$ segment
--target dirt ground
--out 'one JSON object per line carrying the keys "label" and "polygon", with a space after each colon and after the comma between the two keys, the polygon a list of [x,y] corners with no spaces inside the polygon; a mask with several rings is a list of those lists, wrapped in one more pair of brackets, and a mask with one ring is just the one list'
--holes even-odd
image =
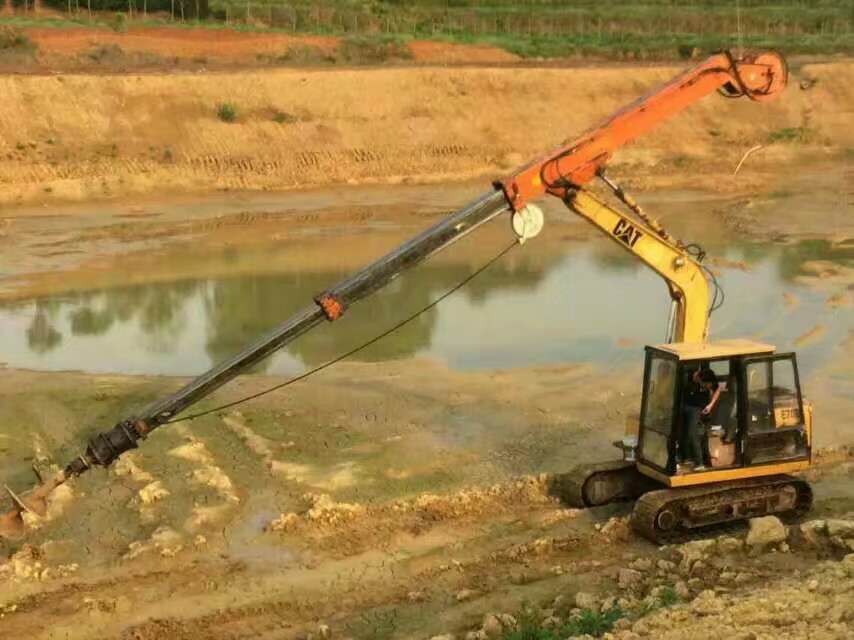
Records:
{"label": "dirt ground", "polygon": [[[803,382],[815,404],[821,454],[811,477],[817,498],[807,529],[794,525],[786,540],[756,547],[739,527],[709,546],[656,547],[625,530],[626,505],[583,511],[565,509],[546,492],[547,476],[585,460],[606,459],[638,406],[638,366],[576,364],[460,373],[425,358],[376,363],[343,363],[297,386],[234,410],[164,429],[109,471],[94,471],[56,494],[46,521],[35,522],[26,542],[3,543],[0,570],[0,636],[45,639],[431,638],[500,637],[499,628],[527,602],[538,619],[571,617],[573,608],[625,611],[614,633],[621,639],[698,637],[713,627],[736,638],[848,638],[854,628],[854,590],[847,524],[854,520],[854,435],[849,426],[854,404],[854,332]],[[0,199],[6,206],[0,221],[0,300],[9,301],[96,287],[255,270],[259,265],[209,257],[211,247],[244,247],[276,237],[286,247],[268,268],[286,271],[321,259],[348,271],[482,191],[485,181],[582,128],[674,71],[666,68],[608,69],[535,69],[524,75],[503,68],[248,71],[241,74],[2,76]],[[678,226],[684,188],[703,189],[710,201],[709,235],[717,228],[780,244],[814,237],[844,248],[852,243],[851,64],[845,61],[802,66],[784,99],[766,106],[710,99],[621,155],[613,168]],[[0,467],[9,486],[28,486],[30,462],[45,470],[74,456],[86,438],[183,382],[174,378],[0,369]],[[850,306],[854,271],[838,264],[806,260],[797,278],[828,296],[828,314]],[[531,259],[547,260],[563,242],[587,240],[591,229],[552,218]],[[392,203],[366,206],[360,193],[392,183],[426,204],[411,210]],[[218,393],[205,406],[244,396],[280,379],[250,374]],[[272,189],[308,187],[286,211],[276,206]],[[220,122],[214,111],[221,100],[237,105],[237,122]],[[345,251],[329,250],[340,234],[363,234]],[[733,179],[731,173],[746,149],[763,145]],[[444,259],[480,263],[485,256],[474,253]],[[771,135],[789,128],[803,130],[794,140]],[[272,120],[278,112],[295,116],[285,123]]]}

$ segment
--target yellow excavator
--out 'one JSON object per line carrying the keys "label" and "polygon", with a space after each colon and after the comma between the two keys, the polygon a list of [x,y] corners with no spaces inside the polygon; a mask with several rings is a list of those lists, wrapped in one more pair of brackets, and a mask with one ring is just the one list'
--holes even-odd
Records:
{"label": "yellow excavator", "polygon": [[[621,460],[579,467],[554,478],[552,491],[573,506],[592,507],[620,500],[636,500],[632,517],[634,528],[659,543],[699,528],[767,514],[796,515],[809,509],[812,497],[808,483],[790,474],[806,469],[811,462],[812,410],[802,398],[795,354],[778,354],[771,345],[745,340],[708,341],[709,314],[722,302],[714,275],[702,265],[703,253],[698,246],[677,241],[604,173],[612,152],[711,92],[761,102],[777,96],[787,85],[787,69],[780,55],[770,52],[735,56],[722,51],[612,115],[601,124],[495,183],[490,191],[351,276],[316,296],[312,303],[231,358],[90,440],[86,449],[53,478],[22,496],[8,489],[15,508],[0,517],[0,539],[26,534],[26,514],[39,517],[53,488],[96,467],[106,467],[162,426],[180,420],[184,410],[315,326],[340,319],[350,305],[381,288],[403,272],[499,215],[509,214],[512,228],[519,245],[536,236],[543,227],[543,214],[532,202],[545,194],[559,198],[573,211],[665,279],[673,303],[665,344],[646,347],[640,418],[634,432],[618,443],[624,452]],[[697,370],[704,381],[714,372],[714,410],[705,411],[699,456],[696,445],[690,458],[684,407],[696,384]],[[583,187],[599,177],[626,209],[616,210]]]}

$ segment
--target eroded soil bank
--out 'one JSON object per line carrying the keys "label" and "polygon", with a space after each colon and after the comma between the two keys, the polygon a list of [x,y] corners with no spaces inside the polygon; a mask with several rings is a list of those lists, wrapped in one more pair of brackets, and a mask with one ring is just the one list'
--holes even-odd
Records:
{"label": "eroded soil bank", "polygon": [[[435,67],[313,70],[282,69],[200,74],[6,76],[0,79],[4,100],[0,110],[0,204],[76,201],[172,191],[273,190],[325,185],[416,182],[437,184],[479,176],[497,177],[579,133],[645,92],[676,75],[680,67],[620,66],[597,68],[449,68]],[[847,163],[854,140],[850,124],[854,70],[844,61],[804,65],[794,71],[786,95],[765,104],[709,97],[619,153],[611,165],[613,174],[635,185],[652,183],[710,188],[724,191],[741,190],[773,180],[785,163],[801,167],[822,157]],[[755,145],[764,145],[749,158],[734,181],[731,175],[744,154]]]}

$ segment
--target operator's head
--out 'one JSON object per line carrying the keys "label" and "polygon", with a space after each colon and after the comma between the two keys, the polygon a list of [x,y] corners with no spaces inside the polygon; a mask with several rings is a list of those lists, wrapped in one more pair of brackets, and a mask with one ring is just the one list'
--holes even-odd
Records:
{"label": "operator's head", "polygon": [[703,371],[709,369],[708,363],[703,362],[698,364],[693,368],[691,376],[693,381],[698,384],[702,382]]}

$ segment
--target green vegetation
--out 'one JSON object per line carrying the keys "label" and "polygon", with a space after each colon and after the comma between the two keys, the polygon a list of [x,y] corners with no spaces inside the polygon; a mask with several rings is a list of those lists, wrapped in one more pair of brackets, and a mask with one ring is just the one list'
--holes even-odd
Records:
{"label": "green vegetation", "polygon": [[670,57],[691,57],[729,46],[781,48],[787,52],[824,53],[854,50],[854,10],[849,0],[741,0],[739,10],[733,0],[575,0],[567,4],[545,0],[380,0],[369,2],[353,0],[298,0],[285,3],[280,0],[211,0],[211,17],[231,23],[261,24],[293,32],[364,36],[374,34],[494,44],[526,57],[550,57],[574,55],[591,55],[627,58]]}
{"label": "green vegetation", "polygon": [[627,613],[617,606],[600,612],[590,609],[583,609],[561,625],[549,628],[543,627],[535,610],[526,604],[517,615],[517,626],[513,629],[505,630],[501,640],[560,640],[587,635],[598,638],[611,631],[619,620],[625,618],[636,620],[659,610],[679,603],[680,599],[675,589],[670,586],[660,588],[656,597],[649,596],[637,609]]}
{"label": "green vegetation", "polygon": [[[293,33],[338,35],[345,38],[344,55],[332,60],[320,50],[306,52],[314,62],[365,62],[407,58],[406,38],[436,39],[454,42],[493,44],[525,57],[591,56],[624,59],[692,58],[726,47],[775,48],[788,53],[854,53],[854,4],[849,0],[741,0],[739,5],[732,0],[575,0],[571,3],[535,0],[209,0],[91,0],[94,19],[85,11],[71,10],[65,24],[90,24],[102,11],[101,23],[118,30],[126,29],[132,18],[134,24],[169,24],[253,30],[270,29]],[[42,0],[64,12],[69,6],[65,0]],[[64,22],[53,17],[39,24]],[[292,62],[302,62],[297,54]]]}
{"label": "green vegetation", "polygon": [[403,39],[395,36],[348,36],[339,45],[336,58],[342,62],[350,64],[366,64],[379,63],[391,60],[403,60],[411,58],[411,53]]}
{"label": "green vegetation", "polygon": [[517,618],[518,622],[515,629],[505,631],[501,640],[562,640],[576,636],[589,635],[596,637],[600,637],[613,629],[615,623],[626,615],[618,606],[601,612],[588,609],[583,609],[578,615],[559,627],[549,628],[542,627],[535,612],[529,608],[524,608]]}
{"label": "green vegetation", "polygon": [[813,139],[813,132],[808,126],[801,126],[799,127],[788,127],[776,130],[771,132],[768,137],[768,143],[780,142],[785,143],[806,143]]}
{"label": "green vegetation", "polygon": [[276,110],[273,115],[272,120],[279,124],[292,124],[297,122],[298,118],[292,114]]}
{"label": "green vegetation", "polygon": [[237,109],[232,103],[219,103],[216,110],[217,116],[221,121],[229,123],[235,122],[237,118]]}
{"label": "green vegetation", "polygon": [[30,38],[19,29],[13,26],[4,25],[0,27],[0,53],[4,54],[23,55],[35,55],[37,48]]}

